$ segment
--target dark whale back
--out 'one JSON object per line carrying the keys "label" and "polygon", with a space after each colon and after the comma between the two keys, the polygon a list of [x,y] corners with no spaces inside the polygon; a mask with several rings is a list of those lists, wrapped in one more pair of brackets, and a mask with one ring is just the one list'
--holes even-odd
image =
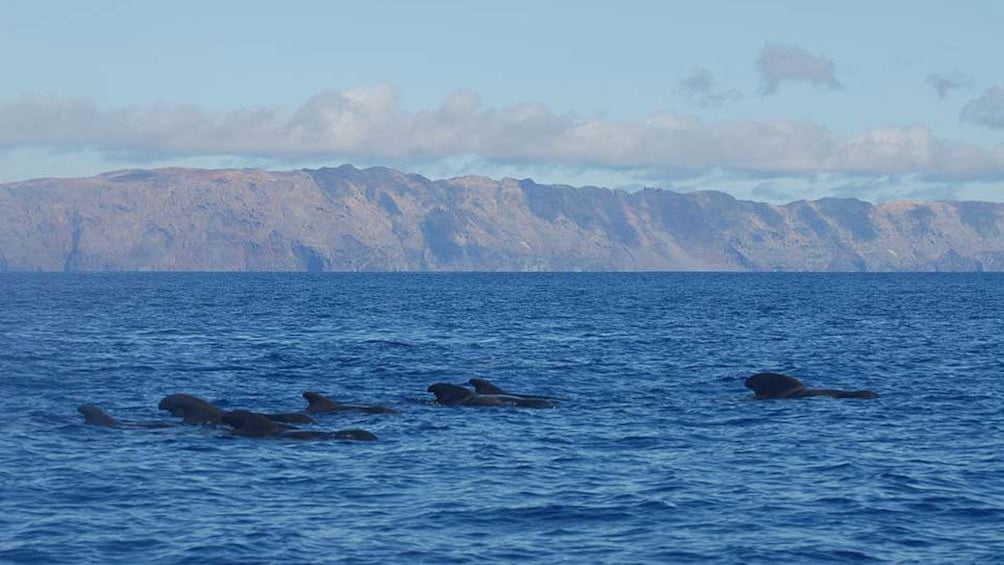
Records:
{"label": "dark whale back", "polygon": [[500,388],[490,381],[486,379],[478,377],[474,377],[468,380],[468,383],[472,385],[478,395],[489,395],[513,397],[527,399],[532,404],[537,404],[556,401],[557,399],[553,397],[536,395],[530,395],[510,392]]}
{"label": "dark whale back", "polygon": [[477,395],[475,393],[461,386],[448,383],[436,383],[427,387],[427,391],[434,394],[438,403],[446,405],[455,405],[462,404],[471,400]]}
{"label": "dark whale back", "polygon": [[311,424],[315,423],[314,419],[305,414],[297,412],[292,412],[290,413],[273,413],[263,414],[271,421],[279,423],[292,424]]}
{"label": "dark whale back", "polygon": [[200,398],[187,394],[179,393],[169,395],[163,398],[158,405],[159,409],[168,411],[173,415],[181,417],[186,424],[210,424],[219,423],[224,411]]}
{"label": "dark whale back", "polygon": [[251,437],[264,437],[281,434],[291,428],[290,427],[272,421],[266,415],[246,410],[234,410],[222,414],[220,421],[234,428],[234,433]]}
{"label": "dark whale back", "polygon": [[302,440],[326,440],[335,439],[365,441],[374,441],[378,438],[369,431],[358,429],[351,429],[332,432],[302,430],[270,420],[269,415],[245,410],[235,410],[224,413],[221,418],[221,422],[232,427],[235,434],[256,438],[273,437]]}
{"label": "dark whale back", "polygon": [[165,422],[142,422],[120,421],[112,417],[96,405],[90,404],[84,404],[78,407],[78,412],[85,416],[85,424],[99,426],[125,428],[145,428],[152,429],[173,427],[173,424]]}
{"label": "dark whale back", "polygon": [[497,406],[543,408],[550,408],[556,405],[554,400],[544,397],[536,397],[504,393],[500,394],[480,394],[472,391],[462,386],[448,383],[436,383],[428,387],[427,391],[435,394],[438,403],[449,406],[461,405],[472,406]]}
{"label": "dark whale back", "polygon": [[307,391],[302,393],[302,395],[308,402],[307,412],[314,413],[319,413],[335,411],[337,408],[334,402],[330,399],[316,392]]}
{"label": "dark whale back", "polygon": [[775,373],[766,372],[754,374],[745,380],[745,386],[753,390],[757,399],[763,399],[786,398],[796,395],[805,388],[803,383],[796,378],[781,374]]}
{"label": "dark whale back", "polygon": [[119,427],[120,423],[97,406],[92,404],[83,404],[78,407],[78,411],[85,417],[85,424],[89,425],[111,427]]}
{"label": "dark whale back", "polygon": [[755,374],[745,379],[745,386],[753,390],[757,399],[772,399],[799,398],[821,396],[836,398],[860,398],[871,399],[880,396],[874,391],[868,390],[846,391],[827,389],[806,388],[801,381],[796,378],[782,374],[765,372]]}
{"label": "dark whale back", "polygon": [[301,394],[308,402],[307,412],[314,413],[328,413],[333,412],[348,411],[370,413],[384,413],[382,414],[397,413],[393,409],[380,406],[365,405],[343,404],[335,401],[319,393],[308,391]]}

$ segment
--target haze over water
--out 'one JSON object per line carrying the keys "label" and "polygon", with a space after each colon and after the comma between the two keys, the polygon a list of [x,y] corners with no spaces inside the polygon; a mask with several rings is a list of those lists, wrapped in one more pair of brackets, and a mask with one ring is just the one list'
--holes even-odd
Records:
{"label": "haze over water", "polygon": [[[769,561],[990,562],[1003,554],[1004,472],[1004,277],[988,274],[5,274],[0,281],[0,561],[17,563],[446,562],[765,562]],[[319,415],[315,429],[366,428],[381,438],[372,443],[260,440],[229,437],[223,428],[186,426],[155,430],[98,428],[83,425],[76,406],[92,401],[122,420],[170,420],[155,407],[162,396],[190,392],[224,407],[274,411],[303,410],[303,390],[315,390],[345,402],[392,405],[399,415]],[[557,409],[450,408],[435,405],[425,387],[434,382],[462,383],[477,374],[513,391],[560,397]],[[742,379],[762,369],[790,373],[814,387],[878,390],[880,399],[754,401]]]}

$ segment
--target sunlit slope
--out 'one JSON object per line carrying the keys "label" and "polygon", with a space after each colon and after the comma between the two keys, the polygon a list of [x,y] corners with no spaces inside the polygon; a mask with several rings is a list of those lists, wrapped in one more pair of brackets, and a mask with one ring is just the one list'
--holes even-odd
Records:
{"label": "sunlit slope", "polygon": [[384,168],[342,168],[296,171],[161,169],[124,171],[77,179],[43,179],[0,185],[0,270],[25,271],[175,270],[179,271],[526,270],[726,270],[867,271],[1004,270],[1004,204],[979,202],[893,202],[875,205],[852,199],[801,201],[779,206],[738,200],[719,192],[678,193],[653,189],[631,192],[601,188],[540,185],[528,180],[467,177],[437,181]]}

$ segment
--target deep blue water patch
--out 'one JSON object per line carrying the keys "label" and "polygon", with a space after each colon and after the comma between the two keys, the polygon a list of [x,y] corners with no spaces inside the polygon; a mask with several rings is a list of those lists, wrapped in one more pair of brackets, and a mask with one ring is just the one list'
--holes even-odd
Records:
{"label": "deep blue water patch", "polygon": [[[0,562],[76,563],[419,562],[441,563],[536,562],[989,562],[1004,554],[1004,277],[990,274],[99,274],[5,274],[0,282]],[[155,408],[160,398],[175,391],[196,394],[227,408],[285,411],[304,409],[303,390],[315,390],[345,402],[393,405],[399,415],[319,415],[316,429],[366,428],[382,438],[374,443],[236,439],[213,427],[109,429],[84,426],[76,405],[92,401],[123,420],[169,420]],[[560,397],[558,409],[466,409],[435,406],[425,387],[439,381],[460,383],[479,374],[508,389]],[[816,387],[879,390],[876,400],[753,401],[741,381],[759,370],[785,371]]]}

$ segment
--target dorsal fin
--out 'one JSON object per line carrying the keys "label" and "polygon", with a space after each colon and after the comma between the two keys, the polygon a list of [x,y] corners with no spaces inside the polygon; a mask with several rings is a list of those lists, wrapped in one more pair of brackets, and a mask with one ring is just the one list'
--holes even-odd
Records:
{"label": "dorsal fin", "polygon": [[302,392],[302,395],[308,402],[307,412],[314,413],[333,411],[337,407],[337,403],[325,396],[319,393],[310,391]]}
{"label": "dorsal fin", "polygon": [[497,395],[510,394],[498,387],[491,382],[489,380],[477,377],[472,377],[468,382],[474,387],[476,394],[493,394]]}

